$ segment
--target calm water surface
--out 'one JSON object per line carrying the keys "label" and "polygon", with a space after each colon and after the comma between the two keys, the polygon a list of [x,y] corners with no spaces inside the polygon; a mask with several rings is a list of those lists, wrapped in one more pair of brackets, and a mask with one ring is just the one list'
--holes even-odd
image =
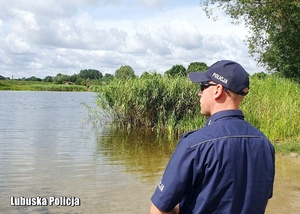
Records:
{"label": "calm water surface", "polygon": [[[88,119],[88,110],[80,103],[85,103],[95,108],[95,93],[79,92],[9,92],[1,91],[0,96],[0,213],[122,213],[126,214],[137,213],[141,214],[149,212],[150,198],[165,166],[174,148],[165,137],[157,139],[153,133],[142,131],[117,131],[105,125],[92,127]],[[274,196],[268,205],[267,213],[300,213],[300,182],[300,160],[296,158],[277,156],[277,169]],[[11,206],[11,197],[20,198],[20,197],[33,198],[39,197],[49,199],[53,197],[75,197],[80,199],[80,206],[19,206]]]}

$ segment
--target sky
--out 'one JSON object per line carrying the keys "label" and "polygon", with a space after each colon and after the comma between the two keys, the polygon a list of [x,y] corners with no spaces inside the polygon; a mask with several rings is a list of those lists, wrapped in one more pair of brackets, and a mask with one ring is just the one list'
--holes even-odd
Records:
{"label": "sky", "polygon": [[254,58],[249,55],[246,41],[249,31],[242,25],[234,25],[228,16],[219,11],[218,20],[208,19],[197,0],[61,0],[0,0],[0,75],[12,78],[28,78],[32,76],[43,78],[47,76],[55,76],[59,73],[71,75],[85,69],[95,69],[100,71],[103,75],[107,73],[112,74],[123,65],[128,65],[132,67],[136,75],[140,75],[146,71],[155,71],[162,74],[174,65],[183,65],[186,69],[191,62],[205,62],[208,66],[219,60],[224,59],[237,61],[251,74],[262,70],[257,64]]}

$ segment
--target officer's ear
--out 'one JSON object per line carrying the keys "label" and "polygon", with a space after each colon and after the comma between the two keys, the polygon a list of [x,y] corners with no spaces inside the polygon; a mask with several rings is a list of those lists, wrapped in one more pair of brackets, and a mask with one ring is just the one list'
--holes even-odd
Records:
{"label": "officer's ear", "polygon": [[216,86],[215,95],[220,96],[221,95],[223,90],[223,86],[219,84]]}
{"label": "officer's ear", "polygon": [[215,99],[220,97],[222,95],[223,87],[222,85],[218,84],[215,88],[214,93],[214,97]]}

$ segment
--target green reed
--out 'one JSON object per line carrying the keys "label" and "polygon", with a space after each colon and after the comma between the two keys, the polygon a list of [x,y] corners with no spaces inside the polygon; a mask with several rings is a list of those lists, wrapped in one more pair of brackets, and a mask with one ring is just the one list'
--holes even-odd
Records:
{"label": "green reed", "polygon": [[154,73],[145,77],[129,79],[125,81],[116,79],[108,84],[101,87],[98,99],[98,104],[104,111],[109,113],[117,124],[128,127],[144,127],[154,129],[158,131],[164,130],[170,133],[185,129],[186,124],[181,121],[190,121],[199,111],[199,107],[197,107],[198,100],[197,95],[197,86],[189,81],[188,78],[179,78],[163,77],[158,74]]}
{"label": "green reed", "polygon": [[[176,136],[184,132],[200,128],[204,125],[205,121],[204,117],[200,115],[199,98],[197,95],[199,88],[199,84],[194,84],[187,78],[178,77],[174,78],[162,76],[154,73],[145,77],[122,80],[117,79],[101,87],[98,99],[98,104],[101,109],[109,115],[117,125],[129,128],[134,127],[141,127],[154,129],[159,133],[165,131],[170,134],[176,134]],[[241,107],[245,115],[245,119],[265,133],[268,138],[277,143],[290,141],[299,142],[300,118],[300,87],[298,83],[271,75],[261,79],[254,76],[250,78],[251,84],[249,93],[244,100]]]}
{"label": "green reed", "polygon": [[300,84],[287,79],[277,77],[271,75],[263,79],[255,78],[251,78],[251,83],[249,95],[247,95],[241,107],[247,120],[262,131],[273,141],[283,141],[299,139],[300,123],[299,124],[300,116],[300,101],[299,97],[300,91]]}

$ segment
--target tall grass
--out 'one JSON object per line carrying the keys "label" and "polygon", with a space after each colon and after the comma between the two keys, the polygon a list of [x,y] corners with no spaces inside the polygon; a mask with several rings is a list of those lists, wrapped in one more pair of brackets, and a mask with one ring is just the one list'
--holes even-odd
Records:
{"label": "tall grass", "polygon": [[[101,87],[98,99],[98,103],[101,108],[112,116],[114,121],[122,126],[129,127],[136,126],[149,128],[159,130],[165,130],[171,133],[178,130],[187,129],[182,127],[188,124],[181,121],[192,121],[195,114],[198,118],[199,107],[197,107],[197,86],[193,84],[186,78],[175,78],[163,77],[158,74],[154,73],[145,77],[129,79],[125,81],[116,79],[108,84]],[[191,122],[188,126],[191,126]]]}
{"label": "tall grass", "polygon": [[[188,131],[202,127],[206,119],[200,115],[199,98],[197,95],[199,88],[199,84],[194,84],[187,78],[177,78],[163,77],[155,73],[146,77],[130,79],[125,81],[116,79],[108,84],[101,87],[98,99],[99,106],[112,117],[113,121],[120,126],[127,127],[145,127],[155,129],[159,132],[163,130],[173,134]],[[247,120],[262,131],[274,142],[293,140],[299,140],[300,122],[300,85],[289,80],[273,76],[268,76],[263,79],[253,77],[251,80],[250,93],[245,98],[241,106]]]}
{"label": "tall grass", "polygon": [[256,78],[252,78],[249,95],[247,95],[242,104],[241,108],[243,111],[247,120],[262,131],[273,141],[283,141],[299,139],[300,125],[300,101],[299,97],[300,91],[300,84],[290,80],[270,75],[263,79]]}

